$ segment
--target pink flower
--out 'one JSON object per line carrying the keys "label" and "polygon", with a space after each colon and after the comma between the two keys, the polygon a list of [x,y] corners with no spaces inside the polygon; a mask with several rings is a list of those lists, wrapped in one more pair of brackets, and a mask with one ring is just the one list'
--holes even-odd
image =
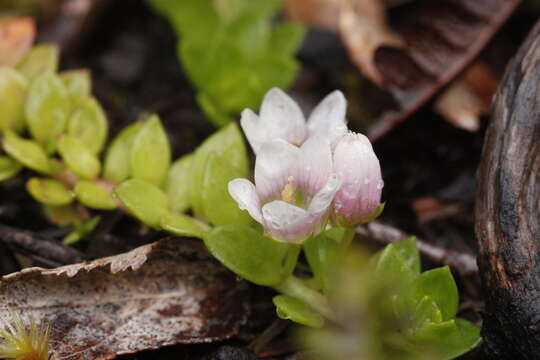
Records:
{"label": "pink flower", "polygon": [[320,135],[328,138],[333,147],[347,131],[346,116],[346,101],[341,91],[334,91],[321,101],[311,114],[307,122],[299,106],[288,95],[278,88],[272,88],[265,96],[258,116],[250,109],[243,110],[241,120],[241,126],[254,152],[258,154],[262,145],[267,142],[276,139],[282,139],[292,144],[299,146],[307,139],[315,135]]}
{"label": "pink flower", "polygon": [[326,137],[318,136],[312,136],[299,148],[282,139],[277,139],[261,144],[257,155],[255,169],[255,185],[246,179],[235,179],[229,183],[229,192],[239,205],[241,209],[247,210],[254,219],[263,225],[266,233],[277,241],[300,244],[311,236],[319,233],[326,224],[334,197],[341,183],[339,177],[333,171],[331,146],[329,141]]}
{"label": "pink flower", "polygon": [[350,226],[368,222],[382,210],[380,202],[384,183],[382,179],[379,161],[368,138],[364,135],[351,132],[341,138],[335,149],[333,156],[334,164],[334,172],[340,176],[342,184],[335,197],[334,202],[335,218],[339,224]]}

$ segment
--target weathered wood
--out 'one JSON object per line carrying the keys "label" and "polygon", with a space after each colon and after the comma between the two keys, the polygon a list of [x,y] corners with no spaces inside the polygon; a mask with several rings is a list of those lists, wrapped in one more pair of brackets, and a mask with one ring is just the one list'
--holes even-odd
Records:
{"label": "weathered wood", "polygon": [[479,248],[479,266],[486,302],[483,331],[484,347],[489,359],[540,359],[540,137],[540,21],[534,28],[509,66],[494,101],[493,118],[487,133],[478,175],[479,180],[476,207],[476,232]]}

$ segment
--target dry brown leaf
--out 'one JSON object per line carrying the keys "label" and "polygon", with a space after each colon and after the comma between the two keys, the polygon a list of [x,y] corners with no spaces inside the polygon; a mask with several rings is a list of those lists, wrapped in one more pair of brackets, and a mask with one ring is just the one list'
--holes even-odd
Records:
{"label": "dry brown leaf", "polygon": [[10,318],[9,310],[22,314],[22,318],[31,316],[40,321],[52,324],[51,347],[60,359],[110,359],[120,355],[174,344],[207,342],[225,339],[235,335],[248,316],[249,309],[245,294],[246,285],[213,259],[206,251],[202,243],[187,239],[168,238],[155,243],[143,246],[124,254],[94,261],[51,269],[31,268],[3,277],[0,282],[0,317]]}
{"label": "dry brown leaf", "polygon": [[444,218],[458,213],[462,210],[459,205],[455,203],[450,203],[450,204],[441,202],[439,199],[430,196],[426,196],[415,199],[412,203],[412,206],[417,216],[419,223],[425,223],[430,221],[436,219]]}
{"label": "dry brown leaf", "polygon": [[0,66],[12,66],[21,60],[31,47],[33,43],[36,29],[34,21],[30,18],[4,18],[0,17]]}

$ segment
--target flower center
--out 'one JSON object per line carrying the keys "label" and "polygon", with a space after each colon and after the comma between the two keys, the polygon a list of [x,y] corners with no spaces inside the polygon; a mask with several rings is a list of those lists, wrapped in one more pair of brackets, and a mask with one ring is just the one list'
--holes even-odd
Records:
{"label": "flower center", "polygon": [[295,185],[293,176],[288,176],[288,183],[284,187],[281,193],[281,200],[282,200],[297,206],[302,207],[304,203],[304,197],[301,190]]}

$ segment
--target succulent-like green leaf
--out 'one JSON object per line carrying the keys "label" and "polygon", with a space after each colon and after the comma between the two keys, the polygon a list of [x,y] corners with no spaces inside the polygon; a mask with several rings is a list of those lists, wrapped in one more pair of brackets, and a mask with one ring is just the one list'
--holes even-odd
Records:
{"label": "succulent-like green leaf", "polygon": [[76,228],[63,239],[63,245],[71,245],[79,241],[87,235],[92,232],[99,223],[102,217],[96,216],[87,220],[76,220],[74,224]]}
{"label": "succulent-like green leaf", "polygon": [[[384,250],[380,253],[376,267],[377,272],[388,279],[394,279],[394,281],[399,281],[400,286],[404,288],[411,284],[418,275],[409,264],[403,255],[401,251],[396,248],[396,244],[391,244],[386,246]],[[395,290],[399,293],[399,290]]]}
{"label": "succulent-like green leaf", "polygon": [[25,111],[29,129],[31,134],[45,149],[49,154],[55,152],[57,137],[65,130],[68,119],[71,113],[71,101],[68,93],[63,83],[58,76],[52,73],[47,73],[38,76],[33,80],[29,88]]}
{"label": "succulent-like green leaf", "polygon": [[59,75],[65,86],[67,90],[70,95],[73,104],[79,104],[88,98],[91,94],[91,80],[90,71],[83,69],[79,70],[72,70],[63,72],[59,74]]}
{"label": "succulent-like green leaf", "polygon": [[114,192],[117,197],[129,211],[134,216],[141,221],[151,227],[156,229],[160,229],[160,223],[162,218],[168,214],[168,200],[165,193],[158,187],[152,184],[139,179],[130,179],[117,186]]}
{"label": "succulent-like green leaf", "polygon": [[25,121],[24,107],[27,91],[27,80],[14,69],[6,67],[0,67],[0,131],[10,129],[19,132],[24,128],[24,119]]}
{"label": "succulent-like green leaf", "polygon": [[244,176],[244,172],[233,167],[228,163],[228,159],[222,156],[217,156],[215,153],[210,155],[206,163],[206,168],[203,180],[201,197],[204,213],[207,220],[215,226],[236,223],[250,224],[253,220],[247,212],[242,210],[228,192],[228,183],[234,179]]}
{"label": "succulent-like green leaf", "polygon": [[58,141],[58,149],[67,167],[80,178],[90,180],[94,179],[99,175],[101,168],[101,164],[95,155],[79,140],[69,135],[62,135]]}
{"label": "succulent-like green leaf", "polygon": [[263,235],[261,231],[256,230],[246,225],[236,224],[230,224],[215,228],[204,238],[205,244],[213,256],[238,275],[258,285],[271,286],[281,283],[291,272],[296,259],[289,259],[298,255],[297,246],[277,242]]}
{"label": "succulent-like green leaf", "polygon": [[59,50],[57,46],[50,44],[42,44],[33,47],[23,60],[17,65],[18,70],[28,79],[31,80],[43,74],[51,74],[57,72],[59,59]]}
{"label": "succulent-like green leaf", "polygon": [[67,134],[77,139],[84,144],[86,148],[94,154],[98,154],[102,149],[105,143],[107,136],[108,126],[106,117],[99,103],[94,98],[86,98],[88,99],[81,100],[77,110],[74,112],[69,121]]}
{"label": "succulent-like green leaf", "polygon": [[170,167],[165,187],[171,210],[180,213],[184,212],[190,207],[191,201],[190,189],[191,181],[190,179],[193,156],[193,154],[188,154],[175,161]]}
{"label": "succulent-like green leaf", "polygon": [[50,222],[58,226],[63,227],[68,226],[73,224],[77,221],[83,220],[87,215],[87,211],[81,211],[81,207],[73,202],[69,204],[61,206],[43,205],[44,212]]}
{"label": "succulent-like green leaf", "polygon": [[203,142],[203,144],[196,149],[192,163],[190,191],[191,195],[191,204],[196,216],[205,220],[206,218],[202,196],[205,174],[207,167],[207,161],[213,152],[226,161],[227,165],[237,170],[238,177],[248,177],[249,174],[247,153],[243,139],[238,127],[235,123],[231,124],[215,133]]}
{"label": "succulent-like green leaf", "polygon": [[332,289],[331,288],[334,272],[337,265],[337,262],[345,249],[342,243],[346,230],[342,228],[333,228],[323,232],[309,240],[308,242],[304,244],[304,252],[315,277],[320,283],[325,293]]}
{"label": "succulent-like green leaf", "polygon": [[165,182],[171,161],[170,145],[167,136],[159,119],[156,115],[152,115],[145,121],[143,126],[133,139],[133,143],[130,152],[130,157],[131,171],[133,178],[140,179],[161,187]]}
{"label": "succulent-like green leaf", "polygon": [[116,202],[107,191],[105,188],[96,183],[91,181],[87,181],[83,180],[78,182],[75,187],[74,190],[75,193],[79,202],[86,206],[94,209],[107,210],[112,210],[118,207]]}
{"label": "succulent-like green leaf", "polygon": [[29,192],[36,200],[44,204],[58,206],[67,205],[73,201],[73,193],[63,184],[53,179],[31,178],[26,185]]}
{"label": "succulent-like green leaf", "polygon": [[189,216],[173,213],[167,213],[161,220],[160,224],[162,229],[171,233],[181,236],[194,237],[198,238],[203,239],[210,229],[209,226],[196,219]]}
{"label": "succulent-like green leaf", "polygon": [[412,317],[411,330],[414,331],[429,323],[439,323],[443,321],[442,314],[438,306],[432,298],[428,296],[424,296],[416,306],[416,308]]}
{"label": "succulent-like green leaf", "polygon": [[281,318],[291,320],[297,323],[316,328],[321,328],[324,324],[324,318],[318,313],[312,310],[311,307],[302,301],[294,297],[285,295],[280,295],[273,298],[273,302],[276,307],[277,315]]}
{"label": "succulent-like green leaf", "polygon": [[393,246],[401,255],[403,259],[407,265],[414,273],[419,274],[421,269],[420,256],[419,252],[416,245],[416,237],[409,237],[393,244]]}
{"label": "succulent-like green leaf", "polygon": [[21,138],[11,131],[6,131],[4,135],[3,143],[3,149],[12,157],[21,163],[25,166],[34,170],[48,175],[52,170],[49,159],[43,148],[36,142],[32,140],[28,140]]}
{"label": "succulent-like green leaf", "polygon": [[443,267],[430,270],[423,273],[415,280],[413,287],[413,296],[418,303],[426,296],[430,297],[437,305],[441,312],[443,321],[449,320],[454,318],[456,314],[458,306],[459,298],[457,287],[449,267]]}
{"label": "succulent-like green leaf", "polygon": [[22,168],[22,165],[17,161],[9,157],[5,156],[0,156],[0,182],[3,181],[7,180],[11,178],[17,174]]}
{"label": "succulent-like green leaf", "polygon": [[136,134],[139,132],[143,125],[143,122],[135,122],[122,130],[108,148],[105,160],[104,169],[104,178],[109,181],[117,184],[127,179],[131,175],[130,158],[130,152],[132,144]]}

